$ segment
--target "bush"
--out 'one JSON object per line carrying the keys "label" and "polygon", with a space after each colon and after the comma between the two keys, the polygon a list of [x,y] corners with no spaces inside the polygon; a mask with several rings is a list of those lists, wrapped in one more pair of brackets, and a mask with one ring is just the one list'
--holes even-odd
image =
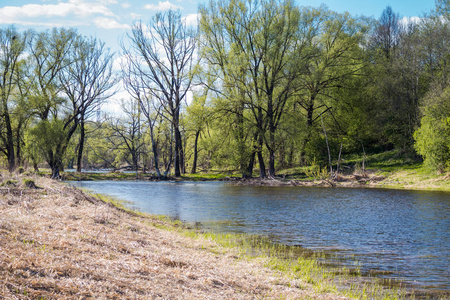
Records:
{"label": "bush", "polygon": [[442,91],[435,87],[425,99],[422,108],[423,115],[420,128],[415,131],[414,135],[415,143],[414,147],[419,154],[423,156],[426,164],[440,172],[444,171],[450,167],[450,87]]}

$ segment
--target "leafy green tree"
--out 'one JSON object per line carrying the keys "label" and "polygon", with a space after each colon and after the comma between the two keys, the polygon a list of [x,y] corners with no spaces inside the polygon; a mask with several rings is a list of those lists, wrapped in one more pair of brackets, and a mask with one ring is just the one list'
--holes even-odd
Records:
{"label": "leafy green tree", "polygon": [[192,102],[186,109],[187,114],[186,119],[187,126],[189,131],[193,132],[194,137],[193,154],[193,159],[191,171],[191,174],[196,174],[197,170],[198,155],[199,149],[198,147],[202,132],[204,134],[208,127],[208,123],[209,123],[212,116],[212,112],[210,107],[208,107],[207,100],[207,95],[201,95],[195,94]]}
{"label": "leafy green tree", "polygon": [[[217,2],[211,1],[209,5],[201,8],[201,40],[203,51],[207,62],[219,76],[217,86],[222,86],[221,94],[231,93],[238,100],[234,106],[238,120],[237,127],[243,126],[244,108],[250,111],[249,116],[252,120],[254,131],[252,138],[255,146],[254,150],[250,156],[249,169],[252,169],[254,157],[257,153],[260,167],[260,177],[266,177],[265,165],[262,153],[264,145],[267,149],[269,154],[269,177],[275,177],[275,156],[277,145],[275,138],[278,127],[285,111],[287,102],[295,91],[294,81],[302,63],[303,49],[305,43],[298,37],[300,14],[298,8],[290,1],[225,1]],[[244,177],[248,176],[250,172],[245,172]]]}
{"label": "leafy green tree", "polygon": [[310,43],[311,58],[307,62],[307,71],[299,76],[297,81],[301,88],[296,97],[296,101],[306,119],[306,130],[300,151],[303,163],[308,151],[310,160],[315,156],[313,145],[308,145],[322,130],[318,124],[324,114],[332,113],[343,99],[338,97],[338,90],[349,88],[347,85],[352,78],[365,75],[365,59],[360,45],[364,44],[365,35],[367,28],[365,20],[354,19],[348,13],[340,14],[330,11],[324,7],[319,10],[306,8],[304,13],[310,20],[311,27],[309,31],[312,36]]}
{"label": "leafy green tree", "polygon": [[441,172],[447,170],[450,166],[450,87],[447,87],[443,90],[438,86],[429,93],[425,99],[422,108],[423,115],[420,128],[414,133],[415,143],[415,147],[418,153],[425,158],[425,163]]}
{"label": "leafy green tree", "polygon": [[[78,126],[79,111],[75,105],[62,96],[63,88],[60,78],[64,70],[74,62],[74,44],[76,43],[77,35],[75,31],[62,28],[55,28],[52,30],[39,33],[34,33],[30,42],[30,61],[33,77],[31,82],[29,99],[34,113],[38,118],[37,125],[34,126],[31,132],[44,140],[40,144],[41,153],[49,165],[52,171],[51,178],[60,178],[60,172],[63,168],[63,160],[72,136],[75,132]],[[39,129],[49,134],[44,135],[40,134]]]}
{"label": "leafy green tree", "polygon": [[18,77],[19,69],[19,65],[25,50],[29,34],[27,33],[20,33],[12,26],[5,29],[0,29],[0,118],[0,150],[6,155],[8,162],[8,168],[11,173],[16,168],[15,149],[15,145],[18,141],[14,140],[13,123],[11,113],[17,103],[18,98],[20,98],[17,83],[24,79]]}

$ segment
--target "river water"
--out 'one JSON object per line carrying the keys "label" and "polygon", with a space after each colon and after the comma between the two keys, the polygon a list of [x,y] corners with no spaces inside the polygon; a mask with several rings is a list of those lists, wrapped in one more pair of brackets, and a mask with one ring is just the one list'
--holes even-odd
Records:
{"label": "river water", "polygon": [[344,264],[351,265],[357,262],[365,272],[377,273],[384,277],[403,280],[421,289],[450,290],[450,193],[422,191],[405,191],[374,189],[344,189],[301,187],[265,187],[235,186],[220,182],[146,182],[89,181],[85,182],[71,182],[69,184],[132,202],[130,206],[152,214],[165,215],[188,222],[199,222],[206,226],[214,224],[214,229],[226,232],[255,234],[265,236],[278,243],[301,246],[308,249],[332,252]]}

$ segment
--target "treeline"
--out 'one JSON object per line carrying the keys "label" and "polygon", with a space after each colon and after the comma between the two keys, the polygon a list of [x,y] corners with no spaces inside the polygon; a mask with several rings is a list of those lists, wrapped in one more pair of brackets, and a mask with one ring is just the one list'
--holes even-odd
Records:
{"label": "treeline", "polygon": [[[416,20],[404,20],[388,6],[378,20],[333,12],[325,7],[315,8],[298,6],[292,1],[270,0],[227,0],[212,1],[200,7],[198,28],[189,28],[179,12],[171,11],[156,14],[148,24],[137,22],[123,39],[119,55],[121,70],[116,73],[112,67],[114,57],[99,40],[78,35],[74,30],[59,28],[43,32],[19,32],[13,27],[0,30],[1,150],[10,171],[24,164],[37,166],[45,162],[52,170],[52,177],[56,178],[65,166],[118,168],[124,165],[152,171],[159,177],[213,169],[239,170],[243,177],[255,176],[255,170],[262,177],[274,177],[279,169],[314,163],[331,165],[344,155],[396,149],[409,157],[423,157],[429,165],[441,171],[450,168],[450,91],[449,87],[450,45],[450,4],[445,0],[436,0],[436,9]],[[117,84],[123,84],[130,97],[122,101],[123,113],[118,116],[101,114],[100,108],[115,92]]]}

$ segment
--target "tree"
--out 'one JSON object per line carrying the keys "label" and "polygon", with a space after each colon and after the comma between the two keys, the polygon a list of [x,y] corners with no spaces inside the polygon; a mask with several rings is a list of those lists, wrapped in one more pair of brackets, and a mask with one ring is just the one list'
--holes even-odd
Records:
{"label": "tree", "polygon": [[155,129],[158,122],[163,120],[161,113],[162,107],[160,101],[157,101],[150,91],[144,76],[140,72],[131,62],[131,57],[127,57],[127,58],[122,65],[123,82],[125,87],[129,94],[140,106],[140,108],[146,119],[149,130],[150,139],[152,147],[154,167],[157,175],[160,179],[162,177],[160,169],[158,144]]}
{"label": "tree", "polygon": [[[39,33],[33,33],[33,37],[30,41],[30,58],[32,66],[33,77],[31,82],[29,99],[33,108],[34,114],[38,116],[39,120],[32,131],[39,139],[35,142],[39,142],[41,153],[49,165],[52,171],[51,178],[60,178],[60,172],[63,168],[63,159],[71,138],[78,126],[79,110],[75,109],[73,103],[68,103],[67,99],[63,98],[61,94],[63,87],[60,80],[61,72],[74,62],[73,50],[77,35],[75,31],[62,28],[60,29],[55,28],[51,31],[47,31]],[[43,131],[48,134],[42,135]]]}
{"label": "tree", "polygon": [[106,47],[104,43],[94,38],[89,39],[79,35],[74,45],[72,57],[73,62],[60,72],[59,79],[61,82],[63,91],[71,103],[73,111],[74,122],[80,125],[80,137],[78,146],[77,161],[77,172],[81,172],[82,158],[85,140],[86,139],[85,122],[99,110],[104,101],[113,95],[112,89],[117,82],[112,69],[113,56]]}
{"label": "tree", "polygon": [[[249,160],[249,169],[252,169],[254,155],[257,154],[260,167],[260,177],[266,177],[264,160],[262,154],[262,147],[266,147],[269,153],[269,177],[275,177],[275,161],[276,145],[275,136],[286,107],[287,102],[295,91],[294,81],[303,61],[303,49],[306,44],[298,37],[300,13],[291,1],[250,1],[234,1],[210,2],[209,6],[201,8],[201,24],[203,48],[203,52],[209,64],[220,72],[221,84],[230,90],[237,89],[234,94],[239,100],[237,114],[238,119],[243,117],[243,108],[249,109],[255,131],[253,135],[255,146]],[[241,119],[237,125],[243,124]]]}
{"label": "tree", "polygon": [[400,20],[399,15],[395,13],[389,5],[383,11],[376,28],[375,33],[373,37],[373,41],[376,47],[382,50],[385,57],[389,59],[399,42],[399,36],[401,31]]}
{"label": "tree", "polygon": [[[141,137],[141,132],[142,128],[139,104],[135,101],[131,101],[127,102],[122,102],[122,109],[125,115],[121,118],[108,118],[106,121],[106,126],[112,131],[108,138],[111,144],[117,149],[123,152],[124,158],[137,173],[139,166],[139,156],[144,145],[143,140]],[[131,155],[131,161],[126,158]]]}
{"label": "tree", "polygon": [[310,32],[311,36],[310,43],[311,58],[307,62],[306,71],[298,77],[297,85],[301,86],[296,96],[296,101],[306,119],[306,131],[301,148],[301,158],[304,164],[306,151],[312,138],[314,127],[324,114],[331,113],[342,99],[336,97],[335,92],[343,88],[349,88],[345,86],[350,78],[364,75],[365,62],[361,46],[365,37],[366,25],[364,20],[355,20],[347,13],[339,14],[323,8],[317,11],[313,9],[305,9],[304,13],[310,20],[311,27]]}
{"label": "tree", "polygon": [[201,135],[206,129],[210,119],[212,115],[211,110],[207,105],[207,95],[201,95],[195,94],[192,102],[187,108],[187,122],[189,130],[193,132],[194,134],[193,161],[191,170],[191,174],[195,174],[197,171],[198,153],[199,151],[198,146]]}
{"label": "tree", "polygon": [[15,153],[15,141],[14,137],[11,112],[14,106],[14,101],[17,101],[18,95],[17,83],[24,78],[18,78],[19,66],[23,54],[25,50],[28,37],[28,33],[20,33],[12,26],[5,29],[0,29],[0,99],[1,103],[0,110],[0,135],[1,143],[0,150],[6,155],[8,162],[8,168],[11,173],[16,168]]}
{"label": "tree", "polygon": [[425,163],[440,172],[447,170],[450,166],[450,88],[447,86],[444,90],[439,85],[431,90],[425,99],[422,108],[423,115],[420,128],[414,133],[415,143],[415,147],[418,153],[425,158]]}
{"label": "tree", "polygon": [[190,89],[192,81],[193,58],[196,42],[196,32],[187,26],[181,17],[180,12],[170,10],[166,12],[157,13],[148,27],[139,22],[133,25],[131,34],[127,35],[131,45],[131,50],[122,44],[123,51],[136,75],[141,77],[146,89],[162,106],[164,113],[168,115],[173,126],[175,145],[174,162],[175,176],[180,176],[184,168],[184,160],[181,134],[180,129],[180,112],[187,93]]}

